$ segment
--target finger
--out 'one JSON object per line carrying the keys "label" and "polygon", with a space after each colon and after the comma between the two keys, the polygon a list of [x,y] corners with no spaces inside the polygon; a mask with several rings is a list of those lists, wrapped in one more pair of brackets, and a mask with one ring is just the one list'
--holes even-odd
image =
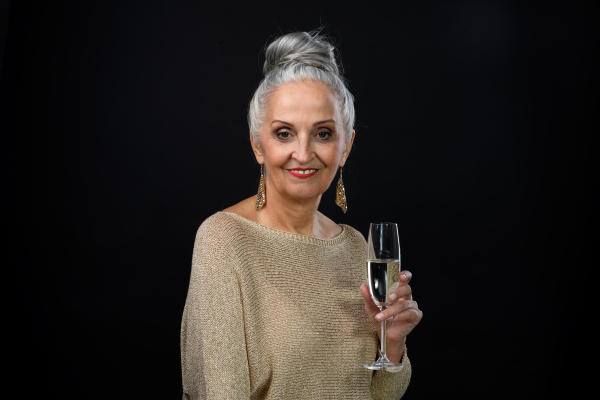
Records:
{"label": "finger", "polygon": [[409,283],[412,277],[412,273],[410,271],[406,270],[400,272],[400,279],[401,283],[404,282]]}
{"label": "finger", "polygon": [[405,270],[400,272],[399,277],[399,286],[395,290],[390,293],[389,298],[392,302],[402,300],[412,300],[412,296],[406,292],[406,289],[401,289],[409,283],[412,278],[412,274],[409,270]]}
{"label": "finger", "polygon": [[367,285],[361,285],[361,293],[364,299],[365,303],[365,310],[368,316],[372,319],[374,319],[374,315],[379,311],[379,307],[375,304],[370,294],[369,289]]}
{"label": "finger", "polygon": [[417,302],[408,300],[409,301],[402,301],[395,303],[385,310],[382,311],[376,315],[376,320],[380,321],[384,319],[391,319],[395,320],[399,319],[395,316],[402,314],[405,310],[409,309],[413,309],[418,310],[418,306]]}
{"label": "finger", "polygon": [[393,319],[395,315],[399,314],[407,309],[414,308],[418,308],[417,302],[410,301],[400,301],[392,305],[386,309],[382,311],[376,315],[376,321],[380,321],[384,319]]}
{"label": "finger", "polygon": [[416,325],[421,319],[423,314],[421,310],[413,308],[409,308],[397,314],[396,314],[389,318],[392,321],[407,321]]}
{"label": "finger", "polygon": [[405,300],[412,300],[412,290],[410,286],[406,283],[404,283],[390,293],[388,297],[392,302],[399,301],[403,298]]}

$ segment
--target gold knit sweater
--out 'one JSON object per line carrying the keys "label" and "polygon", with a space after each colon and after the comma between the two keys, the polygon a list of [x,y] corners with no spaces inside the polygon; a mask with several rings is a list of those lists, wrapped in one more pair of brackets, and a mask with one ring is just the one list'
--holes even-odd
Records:
{"label": "gold knit sweater", "polygon": [[366,269],[366,242],[358,231],[344,224],[342,234],[333,239],[326,240],[269,228],[232,213],[220,212],[208,218],[199,228],[194,248],[190,285],[182,321],[181,348],[184,399],[400,399],[410,382],[411,365],[406,353],[403,359],[404,367],[400,372],[371,371],[363,367],[364,362],[376,360],[378,352],[378,337],[364,310],[364,301],[360,293],[360,285],[367,282]]}

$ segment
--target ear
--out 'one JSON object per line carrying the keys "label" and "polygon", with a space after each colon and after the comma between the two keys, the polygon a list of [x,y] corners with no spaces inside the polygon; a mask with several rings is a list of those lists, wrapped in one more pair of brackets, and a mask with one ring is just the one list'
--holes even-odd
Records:
{"label": "ear", "polygon": [[259,144],[255,141],[253,136],[251,132],[250,134],[250,138],[251,146],[255,155],[256,159],[259,164],[264,164],[264,158],[262,150]]}
{"label": "ear", "polygon": [[353,131],[351,137],[350,141],[349,141],[344,150],[344,152],[340,161],[339,167],[343,167],[348,157],[353,144],[354,139],[355,135],[355,131]]}

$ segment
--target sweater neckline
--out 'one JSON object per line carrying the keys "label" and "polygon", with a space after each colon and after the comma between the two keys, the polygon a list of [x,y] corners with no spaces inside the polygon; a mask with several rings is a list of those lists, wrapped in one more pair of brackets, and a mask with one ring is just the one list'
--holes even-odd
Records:
{"label": "sweater neckline", "polygon": [[296,233],[284,231],[266,226],[239,215],[231,212],[219,211],[218,213],[230,216],[256,229],[262,230],[266,233],[273,234],[295,240],[318,245],[330,246],[339,244],[345,240],[349,233],[349,226],[344,224],[337,224],[342,228],[342,232],[337,236],[331,239],[323,239]]}

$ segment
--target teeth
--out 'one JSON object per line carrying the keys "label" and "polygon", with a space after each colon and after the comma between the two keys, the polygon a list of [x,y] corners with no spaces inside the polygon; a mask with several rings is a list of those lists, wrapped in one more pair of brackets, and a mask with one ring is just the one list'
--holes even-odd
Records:
{"label": "teeth", "polygon": [[308,174],[313,173],[317,171],[316,169],[310,169],[308,170],[291,170],[294,171],[295,173],[304,174]]}

